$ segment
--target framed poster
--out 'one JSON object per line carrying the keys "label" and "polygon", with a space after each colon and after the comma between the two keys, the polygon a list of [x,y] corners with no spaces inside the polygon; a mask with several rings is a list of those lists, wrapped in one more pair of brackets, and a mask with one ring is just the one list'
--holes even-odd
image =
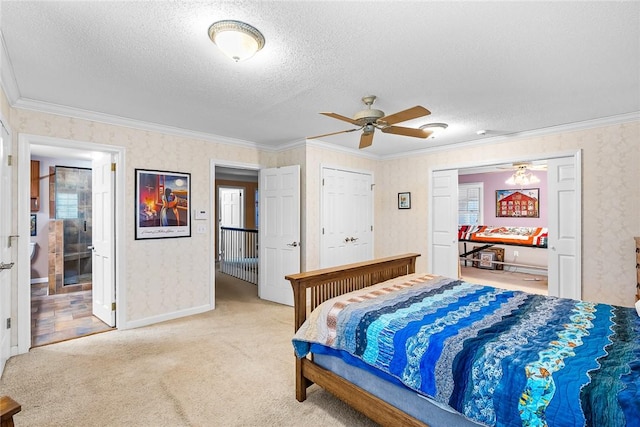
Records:
{"label": "framed poster", "polygon": [[148,239],[186,237],[191,237],[190,205],[190,173],[135,169],[135,192],[136,196],[135,221],[135,239]]}
{"label": "framed poster", "polygon": [[401,192],[403,193],[398,193],[398,209],[410,209],[411,207],[411,197],[410,192]]}
{"label": "framed poster", "polygon": [[496,190],[496,217],[508,217],[539,218],[539,188],[533,188],[531,189],[507,190]]}

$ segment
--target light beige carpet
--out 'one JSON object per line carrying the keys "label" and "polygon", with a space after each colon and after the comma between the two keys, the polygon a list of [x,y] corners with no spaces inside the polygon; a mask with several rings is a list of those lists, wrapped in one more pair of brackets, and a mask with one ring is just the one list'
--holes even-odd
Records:
{"label": "light beige carpet", "polygon": [[11,357],[0,380],[0,395],[9,395],[22,405],[22,411],[14,417],[16,426],[340,426],[371,426],[376,425],[315,385],[304,403],[296,402],[294,395],[294,360],[291,338],[293,334],[293,308],[259,300],[255,286],[218,273],[216,277],[217,305],[214,311],[143,328],[122,331],[118,330],[33,349],[27,354]]}

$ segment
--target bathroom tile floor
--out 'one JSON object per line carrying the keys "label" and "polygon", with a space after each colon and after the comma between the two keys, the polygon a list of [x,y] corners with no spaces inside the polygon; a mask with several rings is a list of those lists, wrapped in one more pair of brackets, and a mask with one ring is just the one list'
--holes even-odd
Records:
{"label": "bathroom tile floor", "polygon": [[32,347],[35,347],[76,338],[96,333],[108,331],[113,329],[92,315],[92,290],[61,294],[47,295],[47,283],[42,284],[32,284],[31,289],[31,325]]}

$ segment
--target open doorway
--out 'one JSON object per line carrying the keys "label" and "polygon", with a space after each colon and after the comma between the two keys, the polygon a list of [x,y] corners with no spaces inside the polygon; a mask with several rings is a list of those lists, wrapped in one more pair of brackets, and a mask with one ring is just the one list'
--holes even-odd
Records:
{"label": "open doorway", "polygon": [[258,221],[258,179],[259,169],[216,165],[215,170],[215,204],[214,208],[215,216],[215,243],[216,269],[223,273],[257,285],[258,271],[258,243],[257,239]]}
{"label": "open doorway", "polygon": [[35,347],[112,329],[92,313],[93,300],[92,219],[92,160],[83,158],[84,153],[50,153],[47,147],[31,145],[31,212],[30,247],[31,346]]}
{"label": "open doorway", "polygon": [[[577,299],[581,297],[581,181],[581,152],[561,153],[554,155],[542,156],[538,159],[516,159],[517,162],[536,162],[545,161],[547,169],[547,202],[548,206],[547,225],[548,232],[546,248],[548,291],[548,295]],[[429,222],[431,226],[429,267],[431,272],[450,277],[458,277],[460,273],[459,231],[458,216],[458,192],[459,170],[471,167],[469,165],[431,170],[431,210]],[[497,165],[493,162],[486,162],[483,166],[492,167]],[[496,202],[499,193],[496,191]]]}
{"label": "open doorway", "polygon": [[116,325],[116,234],[122,233],[114,222],[116,207],[116,180],[122,187],[122,176],[118,176],[115,166],[121,162],[124,150],[119,147],[28,135],[21,135],[19,142],[20,153],[18,174],[20,247],[29,250],[19,249],[17,311],[18,353],[22,353],[33,347],[114,329]]}
{"label": "open doorway", "polygon": [[31,228],[30,233],[30,270],[31,346],[35,347],[100,332],[111,330],[114,326],[109,319],[102,319],[94,314],[93,266],[94,262],[93,223],[95,216],[93,210],[93,162],[94,154],[83,150],[62,149],[45,145],[31,144],[30,151],[31,190],[30,205]]}

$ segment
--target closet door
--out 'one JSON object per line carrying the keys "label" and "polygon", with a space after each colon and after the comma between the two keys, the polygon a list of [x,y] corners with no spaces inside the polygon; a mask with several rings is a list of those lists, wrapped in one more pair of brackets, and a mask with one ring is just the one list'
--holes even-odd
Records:
{"label": "closet door", "polygon": [[341,170],[333,168],[322,168],[321,189],[321,235],[320,268],[324,268],[368,260],[373,257],[373,244],[372,233],[373,219],[372,174]]}

